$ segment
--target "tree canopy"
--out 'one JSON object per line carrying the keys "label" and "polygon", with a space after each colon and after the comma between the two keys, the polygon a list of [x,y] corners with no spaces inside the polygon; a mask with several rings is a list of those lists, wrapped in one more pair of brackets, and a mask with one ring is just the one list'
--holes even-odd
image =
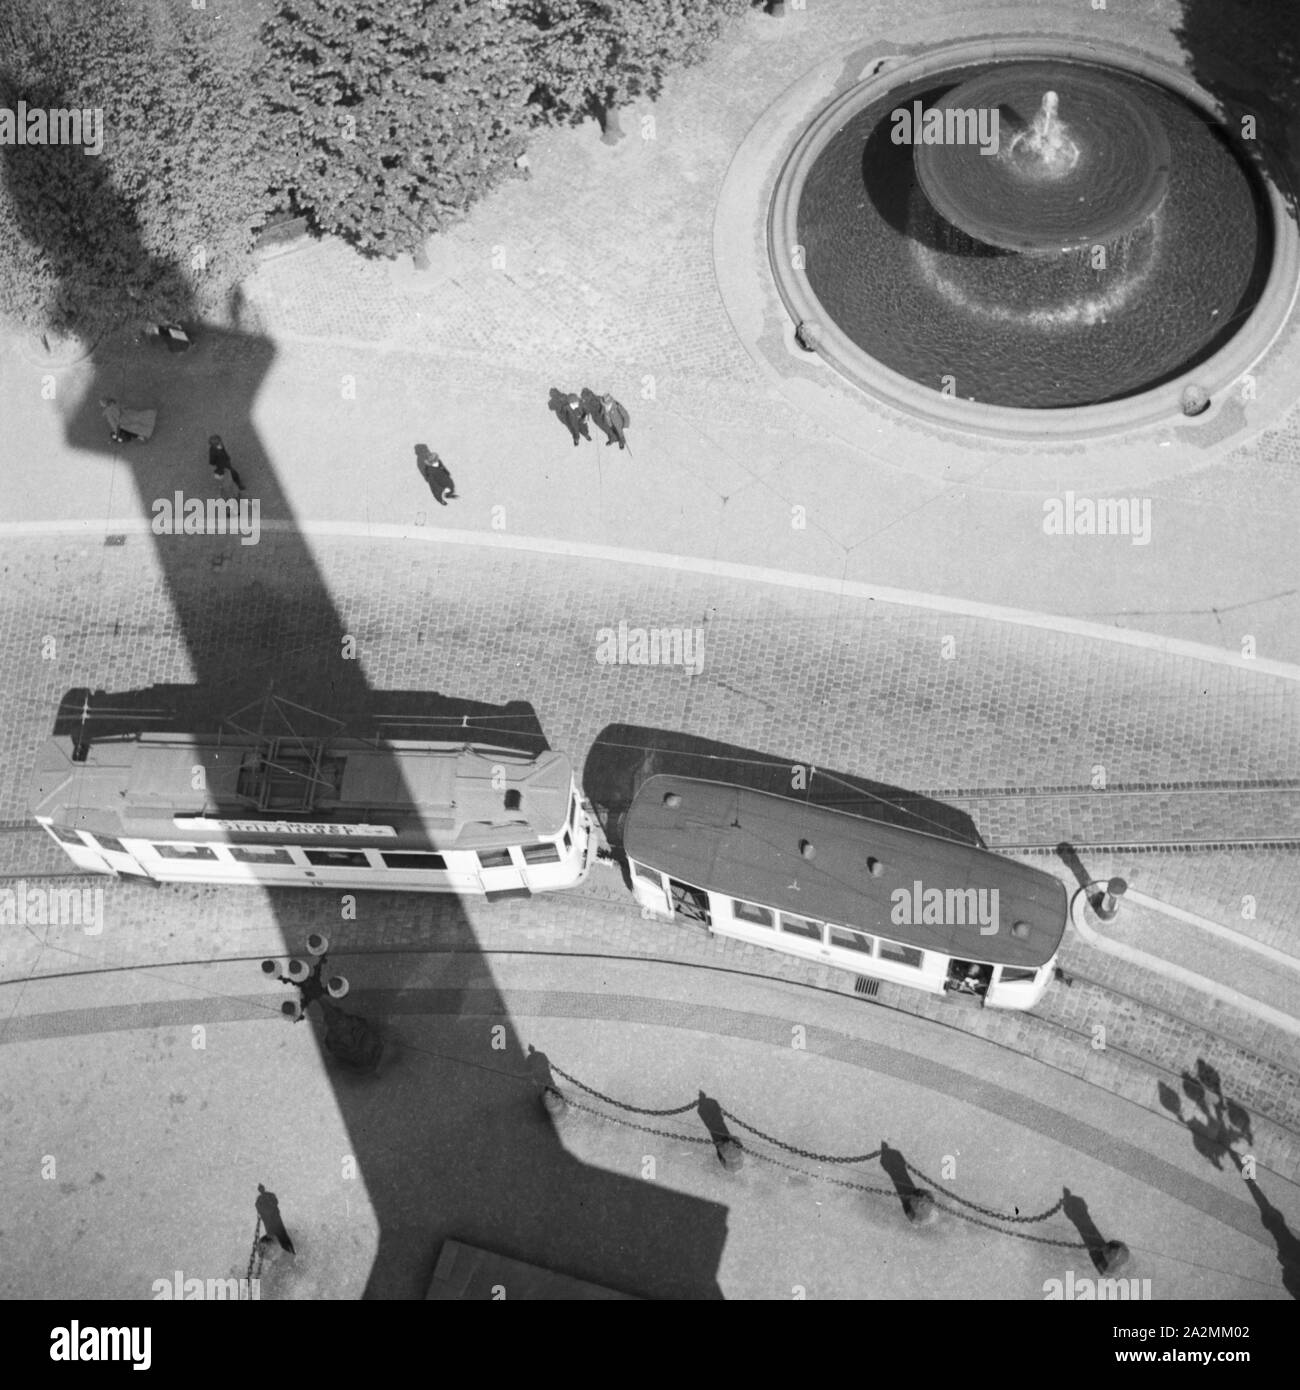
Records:
{"label": "tree canopy", "polygon": [[265,218],[265,179],[246,156],[258,125],[240,70],[225,56],[210,17],[201,11],[179,10],[174,21],[134,0],[90,8],[65,0],[10,0],[0,21],[0,106],[13,110],[73,108],[102,114],[103,147],[97,155],[73,144],[0,146],[0,233],[10,253],[0,264],[0,312],[31,328],[95,333],[132,319],[163,320],[209,314],[248,271],[253,229]]}

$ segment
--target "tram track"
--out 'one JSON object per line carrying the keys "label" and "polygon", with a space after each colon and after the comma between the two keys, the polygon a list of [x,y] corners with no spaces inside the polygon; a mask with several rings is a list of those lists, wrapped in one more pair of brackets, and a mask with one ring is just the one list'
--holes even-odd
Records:
{"label": "tram track", "polygon": [[[524,956],[566,960],[579,959],[594,963],[643,962],[785,985],[862,1004],[847,992],[808,982],[770,975],[743,965],[704,963],[668,957],[607,951],[570,951],[549,949],[448,947],[406,943],[358,950],[338,949],[330,953],[336,961],[377,956],[474,954],[489,960]],[[158,969],[198,968],[210,964],[255,966],[267,957],[264,951],[255,954],[100,966],[88,969],[51,972],[30,978],[42,981],[75,980]],[[1181,1072],[1168,1067],[1148,1055],[1108,1042],[1107,1051],[1126,1059],[1128,1063],[1181,1091],[1189,1065]],[[1071,978],[1102,993],[1164,1016],[1203,1033],[1203,1026],[1141,998],[1077,973]],[[1091,1045],[1091,1033],[1035,1011],[1019,1016],[1032,1019],[1037,1026],[1078,1043],[1085,1050]],[[969,1036],[958,1020],[921,1014],[900,1005],[874,998],[870,1004],[895,1015],[912,1017]],[[1066,1076],[1098,1085],[1073,1069],[1056,1066],[1052,1062],[995,1037],[979,1034],[982,1041],[1006,1053],[1028,1057]],[[1300,1149],[1300,1126],[1289,1124],[1252,1102],[1240,1101],[1253,1116],[1264,1121]],[[1256,1062],[1283,1072],[1300,1090],[1300,1071],[1284,1066],[1230,1040],[1226,1044],[1248,1062]],[[0,989],[29,983],[28,977],[0,981]],[[366,990],[358,988],[357,999],[364,998]]]}

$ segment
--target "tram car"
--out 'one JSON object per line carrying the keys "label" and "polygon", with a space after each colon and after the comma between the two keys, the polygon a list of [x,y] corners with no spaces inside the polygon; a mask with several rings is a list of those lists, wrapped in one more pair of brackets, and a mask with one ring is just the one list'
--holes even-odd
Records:
{"label": "tram car", "polygon": [[700,924],[715,933],[877,979],[989,1006],[1024,1010],[1036,1005],[1050,980],[1067,919],[1066,887],[1053,876],[969,844],[730,784],[656,774],[638,788],[624,823],[623,843],[636,900],[658,916]]}
{"label": "tram car", "polygon": [[34,816],[81,870],[163,882],[194,882],[483,894],[489,899],[571,888],[584,880],[596,852],[593,822],[566,756],[553,750],[532,754],[484,744],[396,740],[380,744],[358,739],[265,738],[254,733],[209,735],[157,732],[80,743],[67,736],[50,738],[38,754],[32,800]]}

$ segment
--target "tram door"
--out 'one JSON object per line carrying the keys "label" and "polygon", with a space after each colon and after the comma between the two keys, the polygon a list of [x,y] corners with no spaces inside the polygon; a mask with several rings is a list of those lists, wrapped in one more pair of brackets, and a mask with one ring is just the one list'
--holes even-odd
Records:
{"label": "tram door", "polygon": [[672,908],[675,915],[685,920],[711,926],[711,916],[707,892],[671,878],[669,880],[671,894]]}
{"label": "tram door", "polygon": [[140,880],[151,883],[157,882],[141,865],[134,855],[115,837],[103,834],[87,832],[87,837],[96,845],[102,858],[115,875],[120,877]]}
{"label": "tram door", "polygon": [[527,888],[521,868],[516,865],[509,848],[477,851],[479,866],[478,877],[485,895],[494,898],[501,895],[516,896],[531,896],[531,891]]}

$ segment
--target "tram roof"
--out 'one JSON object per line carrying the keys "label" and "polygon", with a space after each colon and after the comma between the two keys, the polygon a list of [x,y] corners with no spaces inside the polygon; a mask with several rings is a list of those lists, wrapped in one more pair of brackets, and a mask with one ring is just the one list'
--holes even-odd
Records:
{"label": "tram roof", "polygon": [[[971,845],[734,785],[657,774],[643,783],[629,810],[623,832],[627,857],[699,888],[818,920],[850,926],[909,945],[965,959],[1035,968],[1052,959],[1063,935],[1067,910],[1065,886],[1054,876]],[[996,933],[981,935],[980,922],[924,922],[924,891],[958,892],[971,889],[998,890]],[[892,921],[894,910],[914,918],[920,904],[922,921]],[[816,854],[810,859],[801,854],[800,841],[810,842]],[[883,872],[873,877],[867,859],[878,859]],[[672,807],[664,799],[675,792],[681,802]],[[1012,934],[1021,922],[1028,930]]]}
{"label": "tram roof", "polygon": [[[74,758],[71,738],[50,738],[38,756],[31,804],[33,812],[66,827],[160,840],[251,839],[265,843],[270,832],[230,832],[202,827],[177,828],[173,817],[207,817],[218,820],[394,825],[402,837],[426,841],[435,849],[480,846],[560,833],[567,816],[573,769],[566,755],[550,750],[535,756],[484,746],[393,739],[379,746],[357,739],[333,739],[323,746],[314,779],[303,776],[289,740],[270,760],[288,772],[282,783],[292,797],[295,787],[312,786],[311,804],[294,806],[275,800],[261,806],[247,792],[262,777],[269,741],[255,737],[151,733],[92,743],[83,762]],[[204,788],[193,788],[195,765],[204,767]],[[518,805],[506,806],[506,793],[518,792]]]}

